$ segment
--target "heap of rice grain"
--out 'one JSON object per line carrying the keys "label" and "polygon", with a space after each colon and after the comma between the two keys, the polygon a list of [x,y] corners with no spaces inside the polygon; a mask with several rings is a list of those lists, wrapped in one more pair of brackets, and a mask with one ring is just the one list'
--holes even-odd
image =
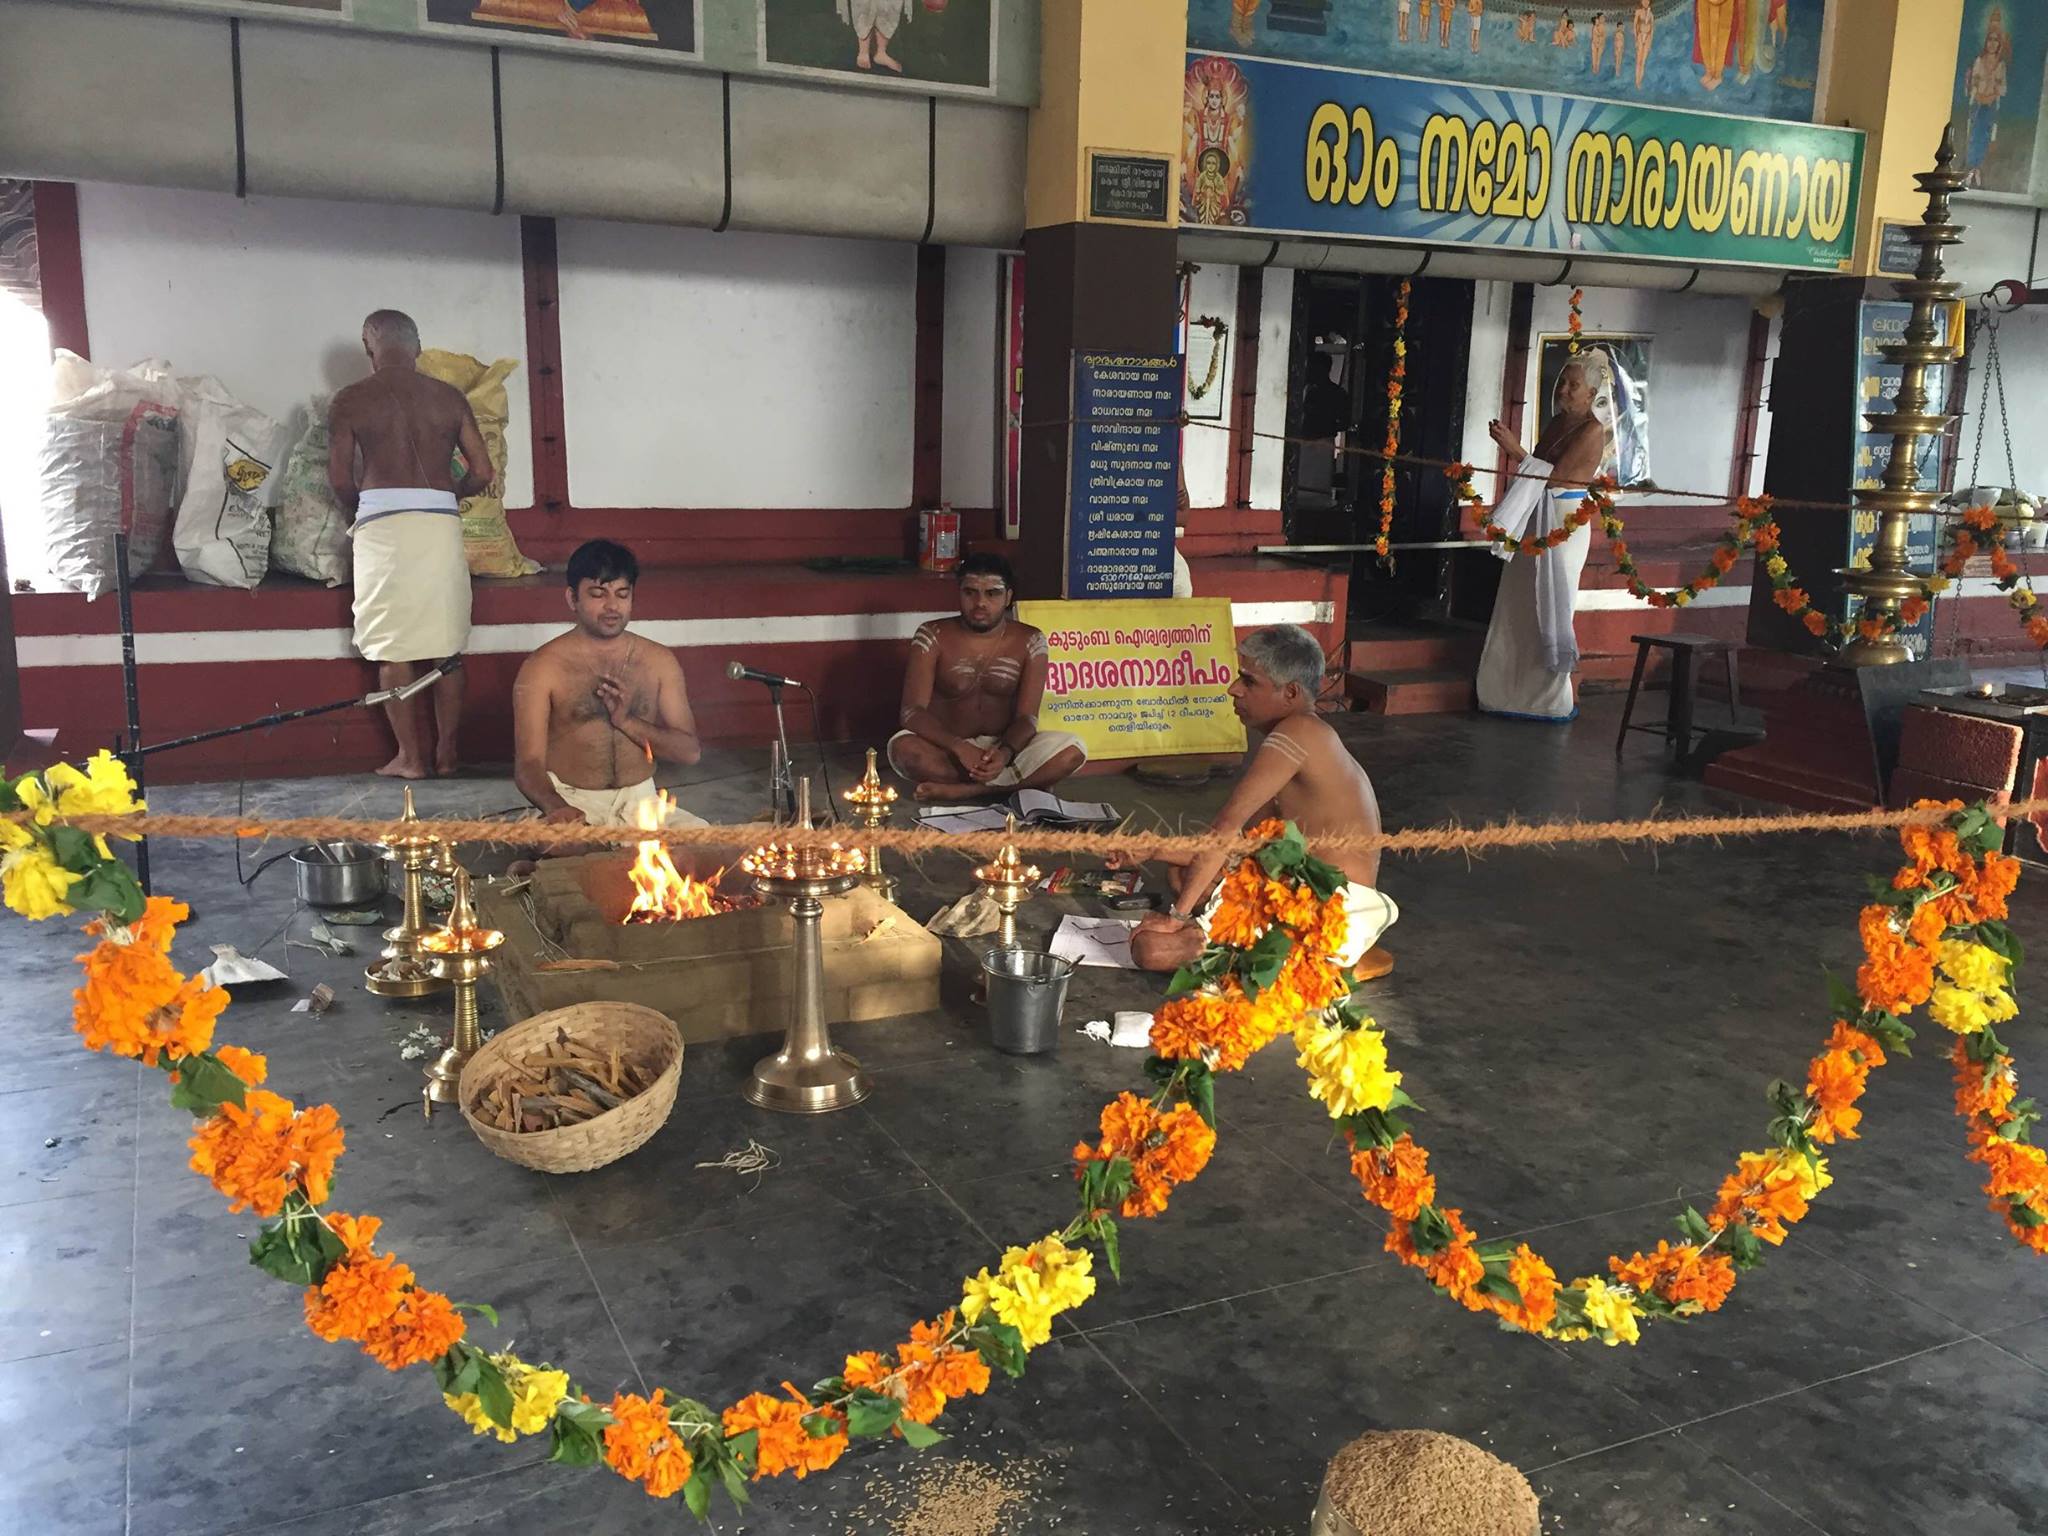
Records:
{"label": "heap of rice grain", "polygon": [[1525,1478],[1513,1467],[1466,1440],[1431,1431],[1368,1433],[1341,1449],[1328,1466],[1313,1536],[1539,1536],[1539,1501]]}

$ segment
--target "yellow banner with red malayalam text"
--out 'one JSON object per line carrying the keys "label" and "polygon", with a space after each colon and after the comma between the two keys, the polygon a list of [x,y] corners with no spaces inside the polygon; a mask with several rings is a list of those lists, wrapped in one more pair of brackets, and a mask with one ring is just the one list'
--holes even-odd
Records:
{"label": "yellow banner with red malayalam text", "polygon": [[1236,659],[1231,602],[1219,598],[1025,602],[1018,605],[1019,619],[1045,631],[1049,656],[1048,681],[1038,720],[1041,729],[1071,732],[1083,741],[1092,760],[1243,752],[1247,737],[1228,696]]}

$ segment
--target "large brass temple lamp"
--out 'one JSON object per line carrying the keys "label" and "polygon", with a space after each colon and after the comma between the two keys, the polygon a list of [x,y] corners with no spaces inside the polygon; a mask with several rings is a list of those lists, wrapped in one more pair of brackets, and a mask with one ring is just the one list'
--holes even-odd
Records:
{"label": "large brass temple lamp", "polygon": [[[746,856],[740,864],[764,899],[787,903],[794,925],[794,986],[789,1023],[782,1048],[757,1064],[741,1092],[747,1100],[765,1109],[797,1113],[822,1113],[853,1106],[869,1095],[870,1084],[857,1059],[833,1046],[826,1020],[821,922],[824,900],[843,896],[861,881],[866,862],[860,852],[839,847],[769,843]],[[796,828],[810,830],[810,780],[799,779]]]}
{"label": "large brass temple lamp", "polygon": [[1856,491],[1856,504],[1878,513],[1878,531],[1868,568],[1840,572],[1845,590],[1863,599],[1861,618],[1885,620],[1886,630],[1878,639],[1856,638],[1841,651],[1840,664],[1854,667],[1899,664],[1913,659],[1897,619],[1902,602],[1922,592],[1928,573],[1913,571],[1908,560],[1910,516],[1935,512],[1941,494],[1939,486],[1921,486],[1917,450],[1920,439],[1941,434],[1955,418],[1951,412],[1929,412],[1928,369],[1952,364],[1961,356],[1961,336],[1939,343],[1938,317],[1958,299],[1961,285],[1944,278],[1944,247],[1959,243],[1964,229],[1950,220],[1949,197],[1966,184],[1956,169],[1953,127],[1945,132],[1932,170],[1914,177],[1929,199],[1921,223],[1901,229],[1904,236],[1920,248],[1914,278],[1896,284],[1898,296],[1912,305],[1904,341],[1879,348],[1885,361],[1902,365],[1903,377],[1891,411],[1866,414],[1871,431],[1891,435],[1890,458],[1880,488]]}

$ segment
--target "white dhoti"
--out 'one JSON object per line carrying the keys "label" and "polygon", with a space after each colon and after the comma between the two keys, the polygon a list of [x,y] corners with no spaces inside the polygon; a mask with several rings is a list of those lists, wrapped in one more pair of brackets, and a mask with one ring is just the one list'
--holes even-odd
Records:
{"label": "white dhoti", "polygon": [[[1078,737],[1068,733],[1053,731],[1040,731],[1031,738],[1004,769],[986,784],[991,788],[1014,788],[1061,753],[1071,749],[1079,753],[1081,762],[1086,762],[1086,748]],[[904,730],[892,735],[886,747],[891,766],[901,777],[910,778],[896,763],[894,753],[898,743],[916,736],[915,732]],[[984,750],[997,745],[999,738],[991,734],[966,738],[973,745]]]}
{"label": "white dhoti", "polygon": [[432,489],[386,489],[363,491],[353,526],[354,646],[366,659],[379,662],[437,661],[461,654],[468,640],[471,618],[471,586],[460,519],[453,493]]}
{"label": "white dhoti", "polygon": [[[1333,962],[1340,970],[1355,967],[1399,917],[1398,906],[1375,888],[1353,882],[1344,887],[1343,898],[1347,920],[1345,943],[1333,958]],[[1220,885],[1198,918],[1206,937],[1222,900]]]}
{"label": "white dhoti", "polygon": [[838,11],[839,19],[850,24],[857,36],[864,37],[873,32],[879,32],[885,40],[893,37],[901,21],[908,19],[912,0],[839,0]]}
{"label": "white dhoti", "polygon": [[[1502,577],[1476,678],[1477,705],[1485,713],[1557,723],[1569,722],[1577,713],[1571,678],[1579,656],[1573,625],[1575,598],[1590,546],[1591,525],[1582,523],[1565,542],[1538,556],[1512,556]],[[1547,489],[1538,477],[1551,467],[1531,458],[1496,512],[1496,521],[1515,537],[1541,538],[1576,512],[1584,492]]]}
{"label": "white dhoti", "polygon": [[[591,789],[570,785],[549,771],[548,776],[551,785],[564,801],[583,815],[587,823],[594,826],[643,826],[639,806],[656,798],[657,789],[651,777],[636,784],[617,788]],[[659,825],[668,828],[698,827],[709,825],[705,820],[671,802],[666,816]]]}

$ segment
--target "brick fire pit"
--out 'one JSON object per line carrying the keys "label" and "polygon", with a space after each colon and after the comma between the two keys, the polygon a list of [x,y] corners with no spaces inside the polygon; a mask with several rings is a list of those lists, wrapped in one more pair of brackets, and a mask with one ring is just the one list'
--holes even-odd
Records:
{"label": "brick fire pit", "polygon": [[[477,900],[481,921],[507,934],[493,974],[510,1020],[591,999],[634,1003],[657,1009],[674,1020],[688,1043],[781,1030],[788,1023],[792,994],[793,921],[782,907],[757,906],[686,920],[628,924],[623,921],[633,899],[629,852],[607,852],[543,861],[522,895],[489,888]],[[824,904],[825,1009],[830,1023],[890,1017],[938,1008],[941,942],[892,904],[861,886]],[[721,888],[734,895],[748,892],[751,884],[734,870]],[[676,862],[684,866],[687,850],[677,849]]]}

